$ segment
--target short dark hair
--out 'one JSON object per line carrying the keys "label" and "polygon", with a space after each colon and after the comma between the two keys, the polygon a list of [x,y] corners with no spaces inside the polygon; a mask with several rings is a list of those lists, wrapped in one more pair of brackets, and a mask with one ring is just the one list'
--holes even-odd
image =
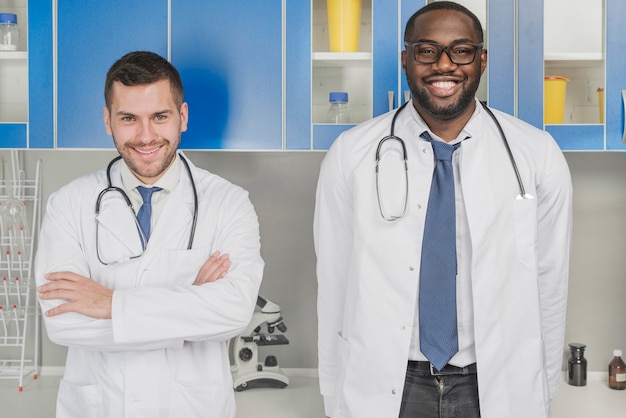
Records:
{"label": "short dark hair", "polygon": [[182,106],[184,91],[181,79],[179,73],[174,66],[161,56],[152,52],[144,51],[135,51],[126,54],[115,62],[110,68],[107,73],[104,92],[106,106],[110,110],[112,95],[112,89],[114,82],[120,82],[126,86],[133,86],[151,84],[163,80],[169,80],[173,97],[178,109]]}
{"label": "short dark hair", "polygon": [[436,1],[431,3],[430,3],[420,9],[411,16],[407,22],[405,30],[404,39],[406,41],[410,41],[412,40],[407,38],[413,33],[414,25],[416,18],[432,10],[453,10],[458,11],[466,15],[472,19],[475,30],[479,36],[479,42],[483,42],[483,29],[480,21],[475,14],[465,7],[457,3],[450,1]]}

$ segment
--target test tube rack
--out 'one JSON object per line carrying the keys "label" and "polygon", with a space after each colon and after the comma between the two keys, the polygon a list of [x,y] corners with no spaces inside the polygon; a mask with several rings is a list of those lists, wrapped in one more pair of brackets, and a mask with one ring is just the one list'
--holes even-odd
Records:
{"label": "test tube rack", "polygon": [[[12,149],[12,178],[0,180],[0,366],[0,379],[18,379],[18,391],[22,392],[24,377],[32,375],[35,380],[38,376],[39,341],[40,329],[39,307],[36,299],[32,265],[33,261],[35,235],[38,231],[41,217],[41,161],[37,161],[35,180],[27,180],[24,171],[20,167],[17,151]],[[34,330],[29,329],[29,321],[34,319]]]}

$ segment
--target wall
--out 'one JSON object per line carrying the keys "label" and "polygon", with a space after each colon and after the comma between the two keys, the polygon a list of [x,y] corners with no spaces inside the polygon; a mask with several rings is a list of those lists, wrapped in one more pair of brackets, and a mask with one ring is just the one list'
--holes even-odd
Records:
{"label": "wall", "polygon": [[[266,263],[265,275],[260,294],[281,305],[290,344],[262,350],[260,355],[275,354],[283,368],[316,368],[316,294],[315,261],[312,239],[312,221],[316,180],[324,153],[308,152],[187,152],[188,156],[198,165],[223,176],[247,189],[259,215],[262,239],[262,253]],[[581,342],[587,344],[589,371],[605,371],[614,347],[626,350],[626,274],[626,171],[626,153],[573,153],[565,153],[572,173],[575,192],[574,203],[574,231],[566,342]],[[73,178],[105,165],[115,153],[102,151],[33,151],[24,152],[26,168],[31,168],[38,159],[43,159],[43,194],[45,200],[53,190]],[[42,350],[43,366],[63,366],[65,349],[52,344],[44,337]],[[11,161],[7,151],[0,153],[4,161]],[[570,355],[564,347],[564,358]]]}

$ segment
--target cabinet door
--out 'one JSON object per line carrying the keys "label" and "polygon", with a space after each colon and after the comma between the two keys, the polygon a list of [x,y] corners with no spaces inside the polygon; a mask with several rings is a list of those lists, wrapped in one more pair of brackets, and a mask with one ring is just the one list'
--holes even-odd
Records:
{"label": "cabinet door", "polygon": [[233,0],[227,1],[183,0],[171,2],[171,61],[179,70],[184,83],[186,100],[189,105],[189,130],[182,136],[181,149],[282,149],[282,83],[283,79],[282,58],[282,4],[280,0],[265,1]]}
{"label": "cabinet door", "polygon": [[28,148],[52,148],[54,144],[54,111],[53,88],[53,37],[52,2],[42,2],[30,1],[28,13],[28,36],[29,40],[28,65],[29,92],[28,99],[29,116],[28,127]]}
{"label": "cabinet door", "polygon": [[168,0],[138,0],[130,2],[122,0],[111,0],[104,2],[87,2],[64,0],[59,0],[57,15],[57,69],[58,79],[57,102],[57,146],[61,148],[113,148],[113,143],[103,127],[104,87],[106,73],[111,65],[124,54],[136,50],[148,50],[167,57],[168,33]]}
{"label": "cabinet door", "polygon": [[624,18],[626,14],[626,3],[622,0],[606,0],[606,86],[605,90],[606,110],[606,149],[613,150],[626,150],[626,122],[625,118],[626,106],[626,55],[624,51],[626,47],[626,39],[624,35]]}

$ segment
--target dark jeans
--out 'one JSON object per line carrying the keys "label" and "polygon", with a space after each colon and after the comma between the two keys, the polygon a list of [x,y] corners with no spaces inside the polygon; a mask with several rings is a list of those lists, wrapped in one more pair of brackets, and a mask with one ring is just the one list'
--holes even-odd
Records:
{"label": "dark jeans", "polygon": [[428,372],[414,370],[409,367],[406,375],[401,408],[399,418],[480,418],[477,378],[477,374],[461,375],[433,376]]}

